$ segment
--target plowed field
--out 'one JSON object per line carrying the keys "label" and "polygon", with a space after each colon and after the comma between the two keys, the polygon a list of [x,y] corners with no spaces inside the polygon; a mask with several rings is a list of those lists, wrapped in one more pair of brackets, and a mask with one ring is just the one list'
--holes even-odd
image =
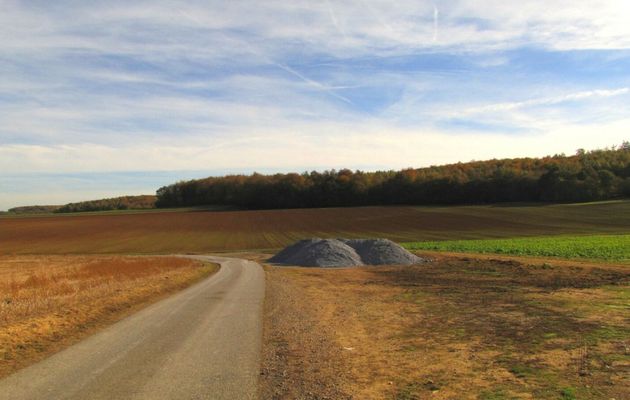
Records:
{"label": "plowed field", "polygon": [[202,211],[160,212],[128,214],[81,215],[25,217],[0,217],[0,254],[133,253],[158,253],[207,252],[278,248],[303,237],[385,237],[402,242],[416,241],[491,238],[564,234],[630,233],[630,201],[620,201],[577,205],[425,207],[377,207],[242,211]]}

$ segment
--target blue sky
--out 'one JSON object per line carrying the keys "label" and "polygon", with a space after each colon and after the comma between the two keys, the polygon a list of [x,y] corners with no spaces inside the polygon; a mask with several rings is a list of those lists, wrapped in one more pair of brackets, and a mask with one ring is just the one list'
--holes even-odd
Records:
{"label": "blue sky", "polygon": [[4,0],[0,8],[0,210],[17,205],[60,203],[124,194],[150,193],[160,186],[176,180],[230,172],[266,172],[332,168],[393,169],[489,158],[545,155],[614,145],[630,138],[630,5],[627,1],[538,1],[508,2],[495,0],[409,1],[352,0],[332,1],[22,1]]}

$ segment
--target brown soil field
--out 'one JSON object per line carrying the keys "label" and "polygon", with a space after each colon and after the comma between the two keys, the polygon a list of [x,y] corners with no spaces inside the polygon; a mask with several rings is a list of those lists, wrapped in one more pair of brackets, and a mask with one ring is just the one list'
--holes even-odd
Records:
{"label": "brown soil field", "polygon": [[65,216],[0,217],[0,254],[51,254],[163,253],[235,251],[249,249],[277,249],[304,237],[384,237],[397,241],[490,238],[571,233],[577,234],[630,232],[630,201],[574,205],[423,207],[376,207],[243,211],[197,211],[134,213],[87,215],[76,214]]}
{"label": "brown soil field", "polygon": [[59,350],[139,309],[216,271],[217,266],[188,259],[169,257],[76,256],[0,256],[0,377],[39,360]]}
{"label": "brown soil field", "polygon": [[433,253],[433,263],[410,267],[368,267],[345,269],[296,268],[266,266],[267,285],[261,394],[264,399],[464,399],[494,400],[523,399],[625,399],[630,391],[630,271],[627,265],[604,265],[566,262],[548,263],[535,260],[484,257],[479,258]]}

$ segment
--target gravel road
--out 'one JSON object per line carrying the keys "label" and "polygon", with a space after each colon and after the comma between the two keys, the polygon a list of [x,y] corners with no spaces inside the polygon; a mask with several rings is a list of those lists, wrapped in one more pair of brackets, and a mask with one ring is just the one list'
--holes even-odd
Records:
{"label": "gravel road", "polygon": [[265,284],[264,273],[260,265],[250,261],[206,256],[198,256],[193,258],[220,263],[222,267],[216,274],[197,284],[149,307],[64,350],[41,362],[24,369],[0,381],[0,399],[152,399],[256,399],[260,363],[262,312]]}

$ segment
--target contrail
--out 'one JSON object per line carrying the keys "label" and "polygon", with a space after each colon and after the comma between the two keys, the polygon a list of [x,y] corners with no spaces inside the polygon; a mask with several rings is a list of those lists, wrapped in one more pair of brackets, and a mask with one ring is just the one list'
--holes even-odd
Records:
{"label": "contrail", "polygon": [[382,26],[391,32],[396,32],[396,30],[384,20],[380,14],[374,8],[368,1],[362,0],[356,0],[361,3],[366,11]]}
{"label": "contrail", "polygon": [[332,88],[312,79],[309,78],[301,74],[295,70],[286,65],[280,63],[274,62],[270,60],[269,62],[274,65],[295,76],[299,78],[310,85],[325,91],[329,94],[349,104],[354,104],[349,99],[336,93]]}
{"label": "contrail", "polygon": [[[277,62],[266,55],[255,49],[247,42],[239,40],[240,45],[254,55],[261,58],[268,63],[281,69],[300,79],[308,84],[321,90],[332,96],[349,104],[354,105],[352,101],[345,97],[335,92],[334,89],[317,81],[310,79],[286,65]],[[178,8],[174,9],[181,15],[190,20],[198,25],[203,27],[203,24],[198,19]],[[221,32],[216,32],[228,40],[236,40],[228,37]]]}
{"label": "contrail", "polygon": [[433,40],[435,43],[438,39],[439,19],[439,12],[438,8],[434,4],[433,9],[434,7],[433,18],[434,27],[433,32]]}
{"label": "contrail", "polygon": [[335,12],[329,0],[326,0],[326,2],[331,19],[336,29],[345,37],[347,36],[347,35],[344,28],[340,25]]}

